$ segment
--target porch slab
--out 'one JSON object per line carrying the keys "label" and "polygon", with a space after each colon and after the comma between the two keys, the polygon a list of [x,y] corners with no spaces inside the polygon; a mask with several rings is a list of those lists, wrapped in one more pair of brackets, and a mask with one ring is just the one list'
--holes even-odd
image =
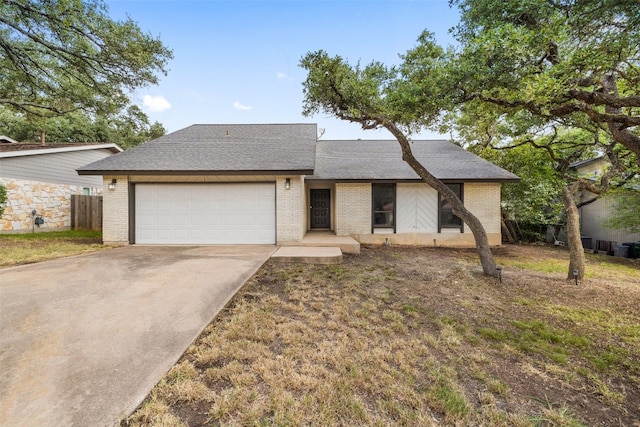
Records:
{"label": "porch slab", "polygon": [[300,246],[284,246],[278,248],[274,254],[271,257],[274,261],[288,263],[322,264],[340,264],[342,261],[342,252],[339,247],[322,247]]}
{"label": "porch slab", "polygon": [[301,241],[282,242],[278,242],[278,245],[282,247],[290,246],[307,247],[338,247],[343,253],[356,254],[360,254],[360,243],[351,236],[338,236],[330,231],[308,231]]}

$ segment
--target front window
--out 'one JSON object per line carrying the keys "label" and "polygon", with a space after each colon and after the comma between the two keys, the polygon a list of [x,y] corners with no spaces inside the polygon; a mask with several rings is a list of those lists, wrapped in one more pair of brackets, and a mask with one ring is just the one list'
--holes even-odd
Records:
{"label": "front window", "polygon": [[373,228],[395,228],[395,184],[372,184],[373,202]]}
{"label": "front window", "polygon": [[[461,233],[463,230],[463,223],[461,219],[453,214],[453,209],[450,203],[439,194],[439,229],[460,229]],[[459,183],[454,184],[446,184],[457,196],[463,202],[463,186]]]}

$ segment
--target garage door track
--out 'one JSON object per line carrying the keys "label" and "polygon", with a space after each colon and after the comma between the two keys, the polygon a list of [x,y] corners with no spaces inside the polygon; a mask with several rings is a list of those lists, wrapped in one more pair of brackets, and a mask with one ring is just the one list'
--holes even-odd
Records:
{"label": "garage door track", "polygon": [[7,269],[0,271],[0,391],[0,425],[23,426],[52,425],[87,426],[111,426],[133,410],[244,283],[275,252],[276,246],[154,247],[135,246],[106,250],[95,253]]}

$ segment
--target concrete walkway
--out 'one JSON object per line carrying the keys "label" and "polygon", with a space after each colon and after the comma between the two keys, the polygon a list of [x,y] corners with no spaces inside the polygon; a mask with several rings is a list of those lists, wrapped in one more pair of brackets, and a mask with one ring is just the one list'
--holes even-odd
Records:
{"label": "concrete walkway", "polygon": [[277,250],[274,246],[149,247],[133,246],[24,266],[0,270],[0,426],[112,426],[129,413],[143,400],[153,386],[175,363],[188,346],[245,282]]}

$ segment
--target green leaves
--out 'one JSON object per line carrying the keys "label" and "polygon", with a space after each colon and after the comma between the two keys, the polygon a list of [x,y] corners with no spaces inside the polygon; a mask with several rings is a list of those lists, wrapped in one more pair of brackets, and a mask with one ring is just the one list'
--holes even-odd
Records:
{"label": "green leaves", "polygon": [[163,126],[157,122],[150,124],[147,115],[136,106],[131,106],[117,113],[106,115],[90,115],[83,111],[74,111],[57,117],[33,117],[27,118],[24,114],[15,112],[9,109],[0,107],[0,134],[10,135],[14,139],[25,142],[34,142],[39,141],[41,129],[45,131],[47,141],[53,143],[115,143],[125,149],[164,135],[166,132]]}
{"label": "green leaves", "polygon": [[[525,2],[518,0],[455,0],[451,3],[460,6],[463,19],[454,32],[462,47],[460,53],[451,64],[463,78],[462,83],[466,97],[462,103],[474,98],[482,103],[491,103],[500,110],[497,115],[501,122],[516,121],[521,132],[533,135],[539,132],[541,123],[549,129],[556,125],[593,130],[599,128],[607,130],[609,137],[638,155],[640,151],[640,32],[640,3],[614,0],[555,1],[535,0]],[[531,116],[531,128],[523,128],[522,114],[524,110]]]}
{"label": "green leaves", "polygon": [[124,108],[129,102],[127,93],[131,90],[158,82],[157,74],[166,74],[166,64],[173,54],[158,39],[142,32],[135,22],[129,19],[119,22],[111,20],[108,16],[106,7],[102,0],[61,0],[57,1],[39,0],[4,0],[0,5],[0,67],[3,71],[0,77],[0,104],[32,115],[47,116],[58,115],[80,109],[97,113],[114,113]]}
{"label": "green leaves", "polygon": [[452,97],[456,95],[455,85],[447,76],[445,59],[448,53],[438,46],[429,32],[424,32],[418,40],[418,45],[401,57],[404,62],[398,67],[388,67],[378,62],[373,62],[363,67],[359,63],[351,66],[339,56],[331,57],[324,51],[310,52],[301,59],[300,66],[308,71],[308,76],[303,85],[305,97],[302,114],[311,115],[322,111],[345,120],[359,123],[365,130],[382,126],[386,122],[393,122],[409,132],[416,131],[423,127],[434,126],[443,108],[451,102]]}
{"label": "green leaves", "polygon": [[618,187],[612,190],[606,197],[607,202],[611,207],[611,216],[604,220],[604,225],[611,228],[618,229],[625,229],[631,233],[640,233],[640,215],[637,213],[640,212],[640,178],[637,174],[636,177],[628,182],[623,186]]}
{"label": "green leaves", "polygon": [[0,184],[0,216],[4,213],[6,200],[7,200],[7,195],[6,188],[4,185]]}

